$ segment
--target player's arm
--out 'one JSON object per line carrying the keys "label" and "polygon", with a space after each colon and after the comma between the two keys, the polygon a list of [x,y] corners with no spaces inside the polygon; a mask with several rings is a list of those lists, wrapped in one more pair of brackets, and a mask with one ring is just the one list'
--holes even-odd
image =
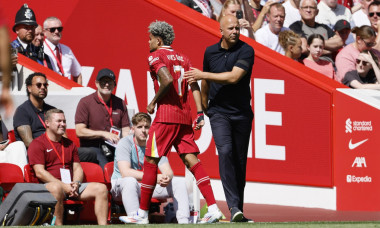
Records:
{"label": "player's arm", "polygon": [[137,181],[141,181],[143,176],[143,172],[138,170],[136,170],[131,167],[131,163],[127,161],[118,161],[117,164],[120,172],[123,178],[124,177],[134,177]]}
{"label": "player's arm", "polygon": [[148,113],[153,114],[155,106],[159,100],[161,100],[168,91],[173,82],[173,78],[169,71],[166,67],[162,67],[158,70],[157,74],[160,85],[159,89],[150,103],[147,108]]}
{"label": "player's arm", "polygon": [[199,86],[197,82],[194,82],[190,84],[190,85],[197,110],[197,116],[194,122],[193,126],[195,130],[197,130],[201,129],[204,125],[204,118],[202,108],[201,99],[201,95]]}
{"label": "player's arm", "polygon": [[207,115],[208,103],[209,84],[211,84],[206,80],[202,80],[201,83],[201,103],[203,112]]}
{"label": "player's arm", "polygon": [[27,148],[28,148],[30,144],[33,140],[32,131],[30,125],[20,125],[22,126],[18,126],[16,129],[20,137],[24,143]]}
{"label": "player's arm", "polygon": [[196,68],[191,67],[189,71],[185,72],[185,76],[184,79],[186,79],[191,83],[194,81],[201,80],[205,80],[212,81],[218,83],[231,84],[235,84],[239,82],[246,74],[247,72],[241,68],[236,66],[234,66],[232,70],[233,71],[219,73],[203,72]]}

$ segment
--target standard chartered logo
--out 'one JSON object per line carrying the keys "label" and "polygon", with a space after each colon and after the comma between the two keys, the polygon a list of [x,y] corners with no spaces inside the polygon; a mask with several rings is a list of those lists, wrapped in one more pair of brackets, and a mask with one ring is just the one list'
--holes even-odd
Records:
{"label": "standard chartered logo", "polygon": [[352,123],[349,117],[346,121],[346,131],[344,132],[348,133],[352,133]]}
{"label": "standard chartered logo", "polygon": [[346,121],[345,130],[346,133],[351,133],[354,131],[372,131],[373,129],[372,125],[372,121],[351,121],[351,120],[349,117]]}

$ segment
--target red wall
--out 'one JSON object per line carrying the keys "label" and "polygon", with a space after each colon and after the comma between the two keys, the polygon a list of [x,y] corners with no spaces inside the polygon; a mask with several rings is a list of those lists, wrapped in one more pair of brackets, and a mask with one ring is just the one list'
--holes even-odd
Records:
{"label": "red wall", "polygon": [[[116,74],[122,69],[130,69],[132,76],[139,110],[144,112],[147,104],[147,75],[148,66],[146,58],[149,52],[147,27],[154,20],[164,20],[173,25],[176,35],[173,48],[179,50],[189,56],[194,66],[202,69],[203,54],[206,47],[218,42],[220,34],[217,23],[172,0],[134,0],[124,1],[90,0],[40,1],[0,0],[0,4],[3,8],[3,12],[10,21],[10,28],[13,24],[15,13],[25,1],[35,11],[39,24],[48,16],[56,16],[62,20],[64,28],[62,43],[70,46],[82,65],[95,67],[89,86],[94,86],[94,78],[98,70],[104,67],[112,68]],[[261,151],[254,151],[258,139],[253,130],[252,145],[252,157],[248,159],[247,180],[254,181],[319,186],[333,186],[332,168],[332,94],[336,87],[343,86],[311,70],[296,62],[276,53],[244,37],[242,39],[254,47],[256,55],[252,78],[252,88],[254,88],[254,79],[270,79],[269,83],[276,82],[283,83],[283,94],[266,94],[264,106],[259,106],[265,111],[270,111],[280,113],[281,124],[277,126],[267,125],[265,137],[267,145],[277,145],[285,148],[285,160],[262,158],[256,158],[258,152],[265,157],[268,153],[265,148]],[[218,166],[214,143],[212,141],[205,152],[200,157],[211,177],[218,177]],[[184,167],[176,156],[171,156],[171,164],[177,174],[184,174]],[[277,89],[271,85],[266,88],[270,91]],[[262,123],[263,119],[256,117],[256,123]],[[197,139],[201,133],[197,132]]]}

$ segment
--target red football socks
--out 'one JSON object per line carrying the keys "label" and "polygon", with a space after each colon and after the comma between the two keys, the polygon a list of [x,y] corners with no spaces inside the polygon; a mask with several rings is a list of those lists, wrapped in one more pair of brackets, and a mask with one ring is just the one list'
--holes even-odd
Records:
{"label": "red football socks", "polygon": [[193,166],[190,170],[193,174],[197,182],[196,182],[199,189],[206,201],[208,206],[212,205],[216,203],[213,192],[212,190],[209,176],[207,176],[207,174],[204,169],[201,163],[202,162],[199,162]]}
{"label": "red football socks", "polygon": [[151,198],[152,197],[157,180],[157,172],[158,166],[145,161],[144,164],[144,174],[142,179],[141,188],[141,190],[140,209],[145,210],[149,210]]}

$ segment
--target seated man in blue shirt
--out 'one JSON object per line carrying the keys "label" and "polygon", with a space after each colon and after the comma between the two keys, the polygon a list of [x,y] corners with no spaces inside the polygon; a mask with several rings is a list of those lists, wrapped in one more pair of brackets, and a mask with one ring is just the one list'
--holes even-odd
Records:
{"label": "seated man in blue shirt", "polygon": [[[112,187],[111,191],[112,195],[115,200],[122,200],[128,216],[136,215],[139,208],[139,202],[141,186],[140,182],[143,176],[143,167],[145,152],[146,142],[150,126],[151,126],[151,118],[148,114],[140,112],[133,116],[132,121],[134,134],[123,138],[118,142],[115,153],[114,167],[114,171],[111,179]],[[173,197],[174,210],[175,210],[178,223],[185,224],[189,223],[189,201],[185,182],[183,179],[173,178],[173,172],[166,157],[163,157],[160,161],[158,165],[162,174],[158,174],[157,179],[157,185],[153,194],[153,198],[164,198]],[[125,216],[121,216],[119,220],[124,221]]]}

